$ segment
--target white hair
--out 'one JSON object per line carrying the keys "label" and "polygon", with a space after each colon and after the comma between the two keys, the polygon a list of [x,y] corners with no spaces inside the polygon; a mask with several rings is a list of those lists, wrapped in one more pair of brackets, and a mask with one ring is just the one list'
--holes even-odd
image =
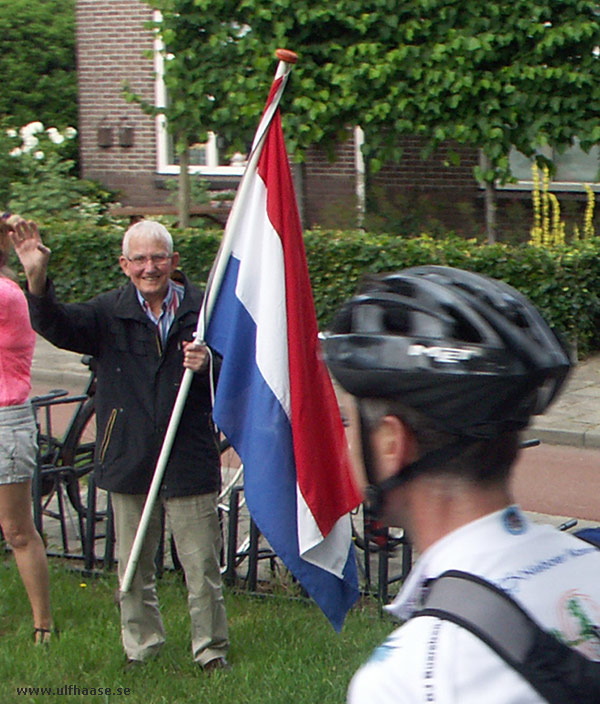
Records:
{"label": "white hair", "polygon": [[163,242],[169,255],[173,254],[173,240],[171,235],[165,226],[156,221],[150,220],[141,220],[128,228],[124,235],[122,243],[122,253],[127,258],[129,254],[129,243],[132,236],[138,236],[148,239],[158,239]]}

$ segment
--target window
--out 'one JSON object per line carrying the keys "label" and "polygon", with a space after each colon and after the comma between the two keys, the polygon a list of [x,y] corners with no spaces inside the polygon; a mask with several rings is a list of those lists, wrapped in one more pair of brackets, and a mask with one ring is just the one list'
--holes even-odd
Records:
{"label": "window", "polygon": [[[551,159],[555,165],[556,171],[550,182],[550,190],[574,191],[584,190],[583,184],[587,183],[595,189],[600,190],[600,185],[598,181],[600,166],[600,146],[595,146],[588,153],[584,152],[576,140],[575,144],[561,153],[548,147],[542,148],[540,153]],[[533,186],[532,171],[533,159],[528,158],[513,148],[509,156],[509,160],[512,173],[518,180],[519,184],[506,184],[503,188],[525,188]]]}
{"label": "window", "polygon": [[[217,135],[210,132],[208,142],[192,145],[190,152],[190,173],[198,173],[208,175],[242,176],[246,162],[246,156],[238,153],[229,159],[225,158],[225,149]],[[156,119],[157,151],[157,171],[161,174],[179,174],[179,160],[175,153],[172,135],[167,131],[165,115],[159,115]],[[163,78],[164,74],[164,58],[162,52],[162,41],[157,35],[154,42],[155,72],[155,103],[158,108],[167,105],[168,97]],[[155,19],[160,19],[160,13],[155,13]]]}

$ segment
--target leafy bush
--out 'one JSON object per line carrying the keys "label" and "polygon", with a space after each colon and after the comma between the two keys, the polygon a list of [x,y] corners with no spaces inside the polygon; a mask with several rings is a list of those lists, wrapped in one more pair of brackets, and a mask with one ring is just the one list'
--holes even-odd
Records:
{"label": "leafy bush", "polygon": [[34,121],[17,130],[13,128],[5,129],[0,140],[0,165],[8,170],[0,182],[0,206],[27,217],[44,220],[51,216],[83,221],[102,222],[109,204],[115,197],[114,193],[94,182],[77,178],[73,154],[77,132],[74,128],[68,127],[61,131],[54,127],[45,128],[41,122]]}
{"label": "leafy bush", "polygon": [[[600,348],[600,339],[597,332],[600,315],[600,269],[597,264],[600,239],[596,238],[570,246],[548,249],[522,245],[513,246],[505,244],[484,245],[458,237],[434,239],[426,235],[410,238],[360,232],[312,230],[305,233],[305,243],[319,326],[324,329],[339,304],[354,293],[360,281],[366,274],[389,271],[425,264],[439,264],[460,267],[501,279],[518,289],[537,305],[549,322],[565,335],[582,355]],[[122,235],[127,225],[125,220],[104,226],[93,226],[83,231],[80,223],[55,221],[45,224],[42,229],[43,238],[52,249],[50,273],[55,281],[60,297],[66,301],[81,300],[126,282],[117,263]],[[199,286],[205,283],[221,239],[222,230],[172,230],[183,270]]]}
{"label": "leafy bush", "polygon": [[[190,202],[199,205],[205,204],[210,201],[209,186],[209,181],[196,174],[190,174]],[[179,195],[179,183],[177,179],[170,179],[165,182],[165,186],[170,192],[168,199],[172,204],[177,204]]]}
{"label": "leafy bush", "polygon": [[11,192],[11,183],[18,178],[19,171],[17,160],[9,153],[14,149],[15,145],[13,134],[16,136],[16,131],[11,127],[6,119],[2,118],[0,121],[0,209],[5,210],[8,208],[8,204]]}
{"label": "leafy bush", "polygon": [[38,119],[61,128],[77,122],[77,82],[76,59],[75,0],[0,0],[0,25],[2,29],[2,50],[0,54],[0,74],[3,78],[0,88],[0,115],[8,116],[13,127]]}
{"label": "leafy bush", "polygon": [[484,245],[455,236],[444,239],[434,239],[425,235],[409,239],[386,235],[372,235],[361,232],[328,232],[315,230],[306,234],[305,240],[318,318],[321,326],[326,325],[337,306],[354,292],[361,278],[368,273],[390,271],[425,264],[437,264],[459,267],[500,279],[520,290],[541,310],[545,318],[567,338],[581,355],[600,347],[600,340],[597,331],[600,313],[600,273],[597,262],[600,238],[552,249],[538,248],[523,244],[514,246],[506,244]]}
{"label": "leafy bush", "polygon": [[[124,284],[126,279],[118,264],[123,235],[128,225],[128,221],[114,219],[110,224],[83,226],[79,222],[54,220],[40,225],[43,241],[52,249],[49,272],[54,281],[59,298],[66,302],[85,300],[99,293]],[[205,283],[221,239],[222,230],[195,231],[197,230],[172,230],[177,250],[181,256],[181,267],[192,281],[200,285]],[[16,262],[14,268],[19,271]]]}

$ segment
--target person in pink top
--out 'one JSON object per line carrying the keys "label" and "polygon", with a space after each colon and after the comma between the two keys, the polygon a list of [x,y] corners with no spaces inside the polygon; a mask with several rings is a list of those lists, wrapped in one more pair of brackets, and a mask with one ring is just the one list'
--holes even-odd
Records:
{"label": "person in pink top", "polygon": [[10,243],[8,236],[14,217],[1,216],[0,221],[0,526],[6,540],[11,547],[32,608],[34,627],[34,643],[48,643],[52,634],[52,622],[50,604],[49,571],[43,542],[34,525],[31,509],[31,481],[36,466],[37,444],[37,432],[32,407],[28,397],[31,389],[30,372],[36,336],[31,327],[26,299],[7,266]]}

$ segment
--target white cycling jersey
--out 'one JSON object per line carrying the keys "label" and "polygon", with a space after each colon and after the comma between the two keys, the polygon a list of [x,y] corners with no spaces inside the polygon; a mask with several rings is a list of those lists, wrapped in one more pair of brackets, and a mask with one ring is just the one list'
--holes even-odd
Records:
{"label": "white cycling jersey", "polygon": [[[470,523],[447,535],[426,550],[415,565],[399,595],[388,609],[397,619],[406,620],[419,606],[424,583],[450,569],[460,570],[478,575],[508,592],[543,628],[557,634],[563,641],[579,650],[588,658],[600,661],[600,642],[589,625],[600,626],[600,550],[568,534],[551,527],[532,524],[515,505]],[[406,622],[375,650],[368,662],[358,670],[349,687],[348,704],[538,704],[544,701],[527,682],[477,637],[453,623],[433,617],[420,617]]]}

